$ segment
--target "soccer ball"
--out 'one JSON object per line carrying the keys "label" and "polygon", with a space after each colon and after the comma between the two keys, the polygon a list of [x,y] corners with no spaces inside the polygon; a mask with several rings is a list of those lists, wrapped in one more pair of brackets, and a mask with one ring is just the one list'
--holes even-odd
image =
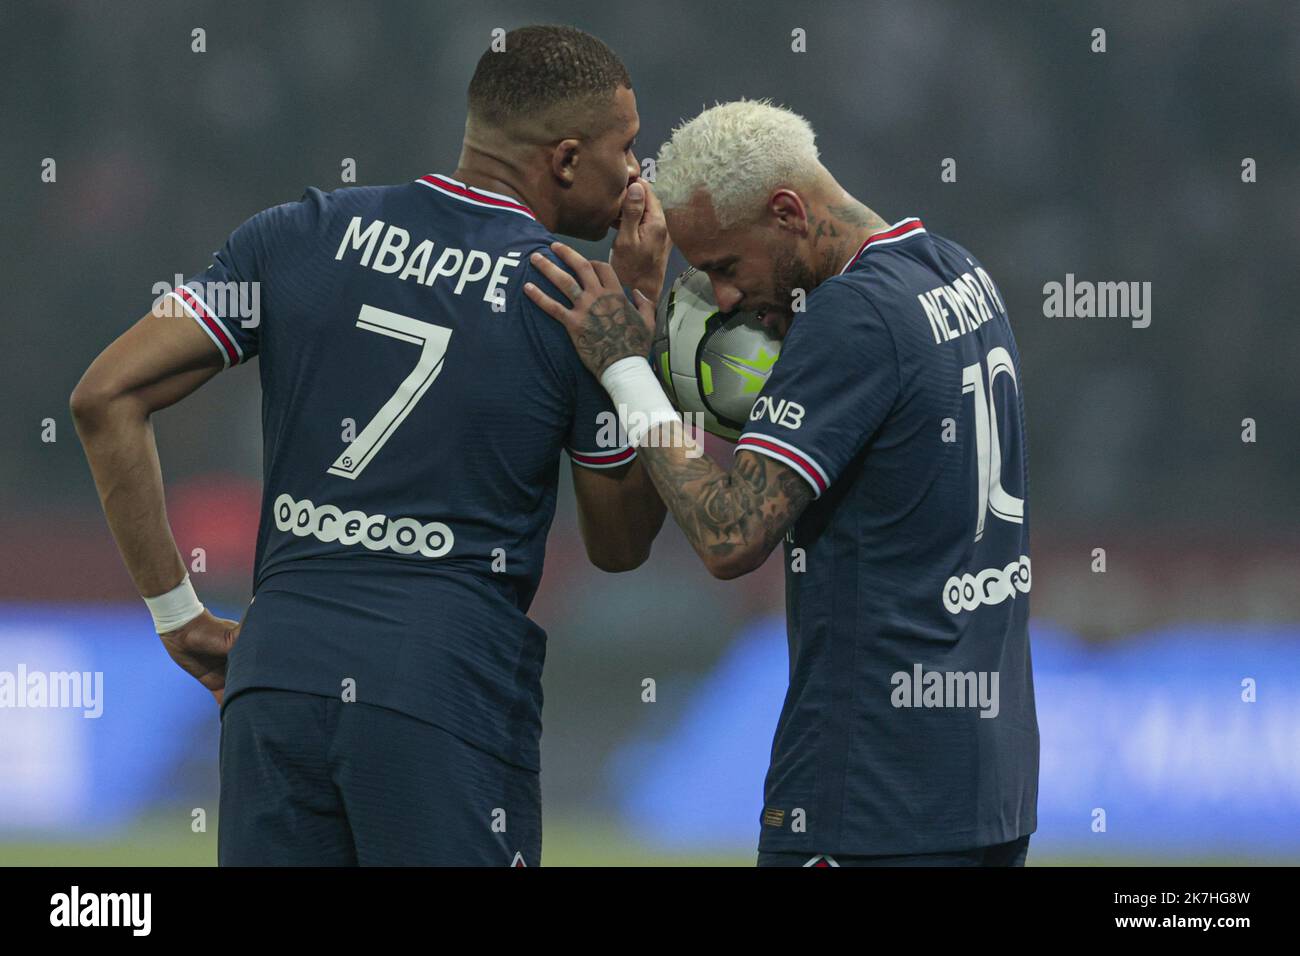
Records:
{"label": "soccer ball", "polygon": [[680,275],[658,305],[651,360],[674,406],[702,424],[705,431],[731,441],[737,440],[780,352],[780,340],[767,331],[754,312],[719,312],[707,275],[692,267]]}

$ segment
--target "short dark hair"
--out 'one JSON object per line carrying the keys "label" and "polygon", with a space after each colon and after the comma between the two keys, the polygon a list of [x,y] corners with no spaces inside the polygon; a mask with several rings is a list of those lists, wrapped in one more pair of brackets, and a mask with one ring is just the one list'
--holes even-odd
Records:
{"label": "short dark hair", "polygon": [[468,94],[469,112],[476,117],[495,125],[519,116],[543,112],[559,104],[608,97],[619,87],[631,88],[630,75],[618,56],[601,40],[577,28],[558,25],[540,25],[519,28],[506,33],[504,50],[496,53],[490,49],[482,55],[470,82]]}

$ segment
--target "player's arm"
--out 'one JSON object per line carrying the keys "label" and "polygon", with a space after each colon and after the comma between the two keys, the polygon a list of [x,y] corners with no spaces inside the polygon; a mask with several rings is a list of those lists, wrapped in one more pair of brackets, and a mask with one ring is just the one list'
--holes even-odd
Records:
{"label": "player's arm", "polygon": [[724,579],[736,578],[761,566],[814,496],[811,486],[789,466],[746,450],[738,451],[734,466],[728,473],[706,455],[688,458],[683,426],[677,421],[661,425],[658,440],[637,450],[673,516],[712,575]]}
{"label": "player's arm", "polygon": [[[760,566],[813,496],[811,487],[788,466],[742,450],[732,472],[727,472],[687,441],[681,421],[674,415],[659,426],[658,439],[637,450],[663,500],[712,574],[724,578],[736,577]],[[525,286],[525,293],[542,310],[565,325],[584,364],[599,378],[618,360],[646,355],[653,328],[653,302],[638,293],[638,306],[635,310],[622,293],[618,275],[607,264],[590,262],[561,242],[551,247],[573,272],[573,276],[540,255],[531,260],[535,268],[574,304],[566,308],[531,282]]]}
{"label": "player's arm", "polygon": [[[70,407],[111,531],[128,570],[141,596],[152,597],[173,591],[187,575],[166,516],[161,469],[151,421],[152,413],[180,401],[214,376],[225,365],[221,354],[197,323],[187,317],[168,315],[164,304],[145,316],[104,350],[87,369],[71,395]],[[224,687],[225,653],[237,636],[237,622],[223,621],[206,612],[162,637],[172,657],[220,699]]]}
{"label": "player's arm", "polygon": [[[601,570],[616,572],[637,568],[649,558],[653,541],[661,528],[667,511],[641,459],[635,459],[629,465],[597,470],[572,463],[580,529],[589,559]],[[663,285],[670,248],[663,208],[647,182],[639,179],[628,188],[620,215],[620,226],[611,250],[611,263],[624,282],[655,299]]]}
{"label": "player's arm", "polygon": [[[643,465],[626,445],[610,443],[605,432],[609,416],[616,415],[608,395],[567,342],[547,328],[547,340],[558,342],[557,364],[565,369],[560,373],[573,390],[574,416],[568,441],[581,535],[590,561],[601,570],[616,573],[635,569],[646,561],[666,515],[665,507]],[[613,257],[637,288],[656,290],[662,286],[669,249],[661,208],[646,184],[634,184],[624,201]],[[575,279],[548,258],[552,271],[543,276],[530,265],[528,272],[537,281],[557,275],[570,285]],[[535,315],[534,305],[522,297],[521,304],[529,316]],[[535,319],[548,325],[552,321],[544,313]]]}
{"label": "player's arm", "polygon": [[648,559],[654,539],[662,527],[667,510],[640,458],[618,468],[597,470],[572,463],[572,469],[580,530],[589,559],[599,569],[609,572],[620,572],[635,569]]}
{"label": "player's arm", "polygon": [[71,395],[70,408],[111,530],[131,576],[143,596],[164,593],[179,583],[186,571],[165,516],[161,471],[150,418],[152,413],[177,402],[205,383],[223,367],[221,356],[196,324],[187,318],[169,317],[156,310],[143,318],[112,343],[90,365]]}

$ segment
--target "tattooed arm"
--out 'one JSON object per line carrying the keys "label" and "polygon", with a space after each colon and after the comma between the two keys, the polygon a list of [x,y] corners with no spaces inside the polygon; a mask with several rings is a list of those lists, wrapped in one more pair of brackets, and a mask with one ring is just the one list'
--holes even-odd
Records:
{"label": "tattooed arm", "polygon": [[712,575],[724,579],[736,578],[761,566],[814,496],[811,486],[787,465],[743,449],[737,454],[734,468],[728,473],[706,456],[688,457],[681,424],[673,423],[662,427],[675,430],[677,435],[659,437],[660,447],[644,446],[639,451],[663,500]]}
{"label": "tattooed arm", "polygon": [[[746,450],[738,453],[734,469],[729,474],[687,441],[680,421],[660,426],[658,437],[637,449],[660,495],[712,575],[732,579],[760,566],[813,497],[812,488],[788,466]],[[638,293],[635,307],[623,295],[617,274],[606,263],[590,262],[562,242],[552,244],[553,252],[573,270],[576,279],[540,255],[533,258],[533,265],[574,304],[568,309],[530,283],[524,291],[542,310],[565,325],[581,359],[598,379],[611,364],[629,356],[647,355],[654,327],[654,304]]]}

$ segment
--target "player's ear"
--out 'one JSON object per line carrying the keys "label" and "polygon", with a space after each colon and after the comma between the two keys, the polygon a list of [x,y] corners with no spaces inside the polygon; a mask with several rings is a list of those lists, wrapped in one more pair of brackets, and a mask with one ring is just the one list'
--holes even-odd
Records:
{"label": "player's ear", "polygon": [[769,197],[768,206],[769,211],[777,221],[778,227],[802,234],[807,230],[807,210],[801,198],[794,191],[782,188],[777,190]]}
{"label": "player's ear", "polygon": [[576,171],[580,154],[580,141],[576,139],[563,139],[554,146],[551,155],[551,167],[553,175],[564,184],[572,185],[576,177]]}

